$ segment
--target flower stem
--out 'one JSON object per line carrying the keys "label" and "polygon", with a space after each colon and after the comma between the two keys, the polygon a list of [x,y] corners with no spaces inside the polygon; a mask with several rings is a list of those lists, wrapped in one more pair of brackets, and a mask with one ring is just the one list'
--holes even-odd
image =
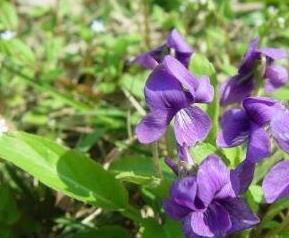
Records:
{"label": "flower stem", "polygon": [[161,168],[159,156],[158,149],[158,144],[156,141],[152,146],[152,151],[153,155],[152,158],[154,165],[156,175],[158,178],[162,178],[163,177]]}

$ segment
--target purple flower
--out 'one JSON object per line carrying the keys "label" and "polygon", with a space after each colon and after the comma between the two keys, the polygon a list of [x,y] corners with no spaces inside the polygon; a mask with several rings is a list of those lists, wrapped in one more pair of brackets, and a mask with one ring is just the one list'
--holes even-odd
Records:
{"label": "purple flower", "polygon": [[262,185],[266,201],[269,203],[272,203],[279,199],[287,197],[289,197],[289,161],[282,161],[278,163],[269,171],[269,172],[266,176],[263,181],[263,185]]}
{"label": "purple flower", "polygon": [[192,54],[193,54],[193,49],[188,45],[183,37],[174,29],[169,33],[165,44],[152,50],[141,55],[136,58],[134,62],[144,67],[149,69],[153,69],[162,61],[165,56],[171,53],[172,53],[172,49],[174,52],[174,56],[186,67],[188,67],[189,62]]}
{"label": "purple flower", "polygon": [[196,175],[182,178],[178,180],[172,185],[170,198],[164,202],[164,207],[169,216],[174,219],[181,220],[183,224],[183,231],[187,238],[210,237],[220,238],[232,233],[246,229],[256,225],[259,221],[258,217],[253,214],[247,204],[237,192],[239,184],[230,171],[226,167],[217,155],[210,155],[201,163]]}
{"label": "purple flower", "polygon": [[248,49],[239,67],[237,74],[227,80],[221,87],[221,104],[226,105],[234,103],[239,103],[245,98],[251,95],[251,94],[258,84],[256,77],[256,73],[258,61],[260,61],[263,56],[266,59],[264,72],[262,76],[265,80],[264,82],[266,91],[270,92],[283,86],[288,82],[288,74],[287,69],[283,67],[275,64],[275,60],[281,59],[289,57],[288,52],[282,49],[272,48],[263,48],[259,49],[257,48],[259,40],[256,38],[250,42]]}
{"label": "purple flower", "polygon": [[210,119],[206,113],[196,106],[191,106],[192,103],[208,103],[212,101],[213,97],[213,88],[210,84],[208,76],[203,76],[198,80],[177,60],[171,56],[166,56],[162,62],[151,73],[146,83],[144,91],[145,95],[145,100],[150,110],[150,111],[139,124],[136,129],[136,134],[140,142],[145,144],[157,141],[165,132],[171,120],[175,117],[174,128],[175,133],[178,144],[190,146],[205,139],[211,127],[211,123]]}
{"label": "purple flower", "polygon": [[234,147],[246,142],[248,143],[246,159],[247,158],[254,163],[270,155],[271,151],[271,147],[270,138],[268,134],[268,130],[272,135],[272,136],[278,144],[281,149],[289,153],[289,112],[281,103],[276,100],[264,97],[250,97],[243,100],[243,109],[232,109],[224,113],[224,114],[221,120],[221,129],[217,138],[217,145],[220,147]]}

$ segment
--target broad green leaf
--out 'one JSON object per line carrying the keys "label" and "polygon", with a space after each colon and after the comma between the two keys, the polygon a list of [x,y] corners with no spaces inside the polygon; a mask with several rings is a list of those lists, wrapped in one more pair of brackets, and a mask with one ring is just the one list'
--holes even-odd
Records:
{"label": "broad green leaf", "polygon": [[1,11],[0,18],[0,31],[2,27],[3,28],[8,29],[13,29],[17,28],[18,23],[18,19],[16,10],[12,3],[11,3],[8,1],[1,0],[0,3],[0,13]]}
{"label": "broad green leaf", "polygon": [[91,204],[97,206],[110,209],[124,209],[127,205],[127,192],[124,187],[119,181],[115,179],[113,175],[106,171],[98,164],[93,161],[80,152],[70,150],[63,146],[59,145],[41,137],[19,132],[14,132],[0,137],[0,157],[5,160],[9,161],[41,181],[41,182],[54,189],[62,192],[74,198]]}
{"label": "broad green leaf", "polygon": [[217,135],[219,123],[219,113],[220,109],[219,96],[219,86],[215,70],[213,65],[203,56],[199,54],[194,54],[190,63],[190,69],[193,73],[194,74],[198,76],[205,75],[209,76],[210,80],[211,83],[214,88],[214,99],[212,103],[208,105],[207,110],[207,112],[210,117],[212,121],[212,128],[208,137],[207,140],[210,144],[215,145],[215,143]]}
{"label": "broad green leaf", "polygon": [[132,238],[132,236],[129,232],[129,231],[119,226],[107,226],[94,230],[96,229],[91,229],[87,228],[87,229],[74,234],[62,236],[62,237],[59,238]]}

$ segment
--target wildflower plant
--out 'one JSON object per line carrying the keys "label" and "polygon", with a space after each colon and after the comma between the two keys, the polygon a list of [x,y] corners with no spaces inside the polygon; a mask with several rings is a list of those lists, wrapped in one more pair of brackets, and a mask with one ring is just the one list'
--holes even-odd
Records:
{"label": "wildflower plant", "polygon": [[[287,49],[263,47],[259,38],[251,40],[236,72],[221,83],[218,72],[221,67],[215,67],[197,47],[193,48],[177,29],[172,29],[161,45],[137,56],[126,65],[122,61],[126,46],[134,42],[125,38],[115,46],[117,58],[106,54],[102,60],[114,64],[110,69],[103,69],[99,82],[109,74],[109,78],[118,79],[117,72],[126,66],[132,69],[137,65],[146,69],[147,77],[142,78],[144,101],[140,102],[119,82],[123,94],[141,115],[136,115],[129,111],[126,115],[116,102],[111,112],[102,109],[108,104],[101,103],[94,112],[91,108],[95,101],[87,104],[73,100],[68,96],[55,91],[44,82],[31,78],[30,74],[26,74],[27,68],[18,66],[18,61],[3,60],[3,68],[18,75],[15,81],[22,80],[42,93],[61,99],[63,104],[73,106],[84,125],[77,128],[69,118],[65,123],[72,123],[72,130],[87,134],[80,138],[73,149],[64,146],[62,134],[54,141],[29,133],[17,131],[4,119],[0,119],[0,157],[5,163],[1,180],[11,176],[14,180],[11,186],[17,194],[21,189],[28,194],[28,201],[33,209],[24,209],[26,213],[42,210],[44,204],[56,204],[60,207],[55,213],[65,209],[64,219],[53,219],[55,233],[68,237],[153,238],[214,238],[233,237],[252,238],[256,237],[275,238],[288,237],[289,208],[289,110],[286,103],[273,97],[271,93],[286,86],[289,80],[286,66],[289,56]],[[32,230],[28,237],[36,237],[33,232],[40,228],[28,219],[27,223],[17,211],[12,193],[0,189],[1,204],[0,209],[0,238],[9,224],[19,224]],[[111,48],[114,42],[113,37],[108,40],[102,38],[110,29],[108,22],[94,17],[82,32],[85,42],[96,43],[89,37],[96,36]],[[40,182],[57,191],[57,195],[46,198],[46,188],[41,187],[38,198],[34,195],[11,168],[11,163],[33,176],[32,186]],[[89,84],[94,71],[90,66],[93,62],[91,48],[86,48],[84,79]],[[13,42],[20,32],[12,33],[18,28],[12,25],[10,30],[0,34],[0,43]],[[58,131],[58,113],[67,120],[70,110],[58,110],[54,119],[43,122],[43,128],[53,123]],[[87,93],[87,85],[68,84],[61,76],[56,83]],[[84,209],[76,213],[65,200],[64,195],[83,203],[76,203]],[[125,127],[123,120],[127,119],[128,138],[123,141],[119,140],[119,127]],[[95,151],[89,151],[94,145],[104,157],[97,161],[91,158]],[[117,141],[112,142],[102,124],[110,124],[110,135],[115,134]],[[51,44],[57,51],[64,47],[61,39]],[[102,145],[97,140],[104,137],[103,143],[108,143],[110,152],[102,149]],[[89,91],[89,97],[101,101],[102,93],[96,95]],[[84,126],[87,120],[97,126],[96,130]],[[62,15],[55,14],[54,21],[60,24]],[[71,213],[77,217],[69,229],[65,226],[72,223]],[[6,202],[14,213],[12,215],[5,210]],[[56,70],[47,72],[47,77],[57,74]],[[37,198],[41,201],[40,207],[33,204]],[[61,35],[62,27],[52,30]],[[136,147],[134,155],[128,149],[132,147]],[[102,47],[96,45],[97,52],[102,52]],[[124,69],[124,74],[129,74],[131,69]],[[105,85],[107,91],[116,89]],[[86,218],[82,217],[87,211],[91,212]],[[33,76],[38,77],[39,66]],[[12,102],[18,106],[19,98]],[[50,213],[49,209],[43,209],[43,213]],[[215,5],[208,1],[214,11]],[[133,132],[130,122],[136,127]],[[35,131],[34,126],[28,131]],[[81,43],[79,48],[83,51]]]}

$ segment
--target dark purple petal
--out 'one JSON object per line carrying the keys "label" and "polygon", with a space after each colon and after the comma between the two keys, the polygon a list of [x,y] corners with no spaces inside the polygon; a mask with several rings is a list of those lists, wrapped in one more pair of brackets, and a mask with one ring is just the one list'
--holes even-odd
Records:
{"label": "dark purple petal", "polygon": [[239,73],[243,73],[247,74],[248,72],[252,71],[253,67],[255,66],[256,60],[260,57],[260,53],[257,52],[257,47],[259,43],[259,38],[252,39],[251,42],[250,42],[246,53],[239,67]]}
{"label": "dark purple petal", "polygon": [[158,62],[149,54],[151,53],[145,53],[137,57],[134,61],[134,63],[138,64],[144,67],[145,68],[150,69],[154,69],[158,64]]}
{"label": "dark purple petal", "polygon": [[167,39],[167,47],[174,49],[176,54],[175,55],[178,60],[186,67],[188,67],[189,62],[192,54],[193,54],[193,49],[187,43],[183,37],[175,30],[175,29],[171,31]]}
{"label": "dark purple petal", "polygon": [[245,99],[244,99],[242,104],[248,115],[252,121],[261,126],[270,121],[276,114],[276,112],[282,108],[281,104],[276,100],[270,98],[264,97],[249,97]]}
{"label": "dark purple petal", "polygon": [[214,95],[214,89],[212,85],[211,86],[209,77],[205,76],[201,76],[199,80],[198,81],[198,86],[195,93],[195,102],[198,103],[209,103],[213,101]]}
{"label": "dark purple petal", "polygon": [[207,114],[197,107],[189,107],[182,109],[176,114],[174,128],[175,133],[178,144],[182,145],[191,146],[195,144],[200,141],[203,141],[207,136],[211,127],[211,121]]}
{"label": "dark purple petal", "polygon": [[166,212],[171,218],[176,219],[176,220],[181,219],[188,215],[191,212],[190,209],[187,208],[179,205],[172,200],[166,200],[163,202],[163,206]]}
{"label": "dark purple petal", "polygon": [[270,139],[267,133],[264,128],[254,123],[251,123],[250,133],[248,146],[247,148],[247,152],[246,159],[254,163],[258,162],[263,159],[271,155],[271,144]]}
{"label": "dark purple petal", "polygon": [[198,235],[202,237],[224,237],[227,232],[231,227],[232,225],[230,219],[229,213],[221,206],[217,204],[211,204],[209,208],[204,212],[192,212],[190,218],[190,224],[188,220],[185,224],[185,226],[191,226],[185,229],[192,232],[189,232]]}
{"label": "dark purple petal", "polygon": [[197,210],[196,206],[195,205],[195,200],[197,189],[197,187],[196,178],[192,176],[190,177],[186,177],[174,183],[171,189],[171,196],[172,198],[178,205],[189,208],[192,210]]}
{"label": "dark purple petal", "polygon": [[188,89],[192,96],[195,97],[195,92],[198,87],[199,84],[197,79],[192,75],[190,71],[181,64],[178,60],[173,57],[169,55],[164,58],[163,63],[162,63],[166,70],[178,80],[184,88]]}
{"label": "dark purple petal", "polygon": [[231,171],[231,181],[233,184],[232,186],[236,194],[242,194],[246,192],[253,179],[254,175],[255,167],[255,163],[252,163],[250,160],[246,159],[240,163],[237,168]]}
{"label": "dark purple petal", "polygon": [[254,88],[254,74],[251,72],[243,74],[238,74],[232,77],[223,83],[221,86],[220,92],[221,96],[220,101],[221,105],[225,106],[230,104],[237,103],[241,102],[246,97],[250,96]]}
{"label": "dark purple petal", "polygon": [[282,110],[278,113],[276,113],[270,123],[270,127],[273,138],[276,140],[281,149],[289,153],[289,112],[287,109],[283,109],[285,110]]}
{"label": "dark purple petal", "polygon": [[148,144],[157,141],[165,132],[168,126],[174,115],[174,112],[162,110],[154,110],[145,116],[141,122],[140,122],[136,128],[136,134],[138,139],[141,143]]}
{"label": "dark purple petal", "polygon": [[166,158],[165,161],[166,165],[170,167],[175,174],[178,175],[178,167],[177,163],[173,160],[169,158]]}
{"label": "dark purple petal", "polygon": [[288,72],[286,68],[282,66],[273,64],[271,64],[266,67],[265,78],[266,78],[265,89],[267,92],[271,92],[285,85],[288,81]]}
{"label": "dark purple petal", "polygon": [[205,206],[207,206],[211,203],[213,199],[218,198],[220,199],[230,197],[235,197],[235,193],[231,185],[231,178],[229,169],[225,165],[219,157],[215,155],[210,155],[201,163],[197,174],[198,192],[198,196]]}
{"label": "dark purple petal", "polygon": [[221,120],[221,129],[219,132],[217,139],[217,145],[220,147],[233,147],[241,144],[245,142],[248,138],[250,126],[250,122],[249,119],[244,111],[239,109],[233,109],[224,113],[224,114]]}
{"label": "dark purple petal", "polygon": [[287,58],[289,57],[288,51],[283,49],[275,48],[261,48],[256,51],[274,60],[282,59]]}
{"label": "dark purple petal", "polygon": [[178,110],[182,108],[187,107],[189,102],[180,82],[171,74],[168,71],[162,64],[157,66],[150,75],[146,83],[144,93],[145,91],[145,96],[146,102],[151,110],[157,109],[168,110]]}
{"label": "dark purple petal", "polygon": [[169,53],[167,47],[164,45],[163,45],[143,54],[139,55],[134,61],[134,63],[138,64],[148,69],[153,69],[163,60],[164,56],[168,54]]}
{"label": "dark purple petal", "polygon": [[254,226],[260,222],[259,218],[254,214],[252,212],[246,202],[240,198],[233,198],[235,199],[230,199],[223,202],[222,203],[222,204],[230,215],[230,219],[232,224],[231,229],[227,232],[230,233],[240,231],[250,228]]}
{"label": "dark purple petal", "polygon": [[279,199],[286,197],[289,197],[289,161],[281,161],[272,168],[268,173],[264,179],[262,185],[266,201],[269,203],[272,203]]}

